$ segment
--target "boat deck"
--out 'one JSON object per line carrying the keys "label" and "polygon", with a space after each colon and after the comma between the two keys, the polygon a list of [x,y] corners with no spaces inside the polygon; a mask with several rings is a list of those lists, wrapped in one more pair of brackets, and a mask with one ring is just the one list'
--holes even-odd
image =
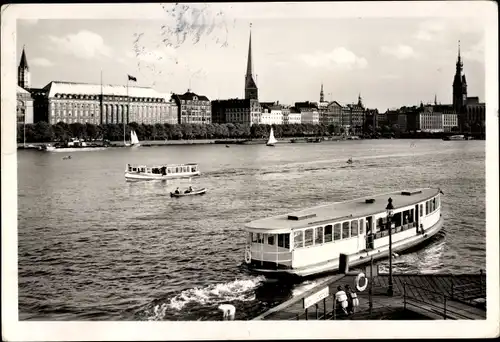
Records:
{"label": "boat deck", "polygon": [[[358,217],[369,216],[377,213],[384,212],[388,202],[388,197],[392,198],[395,209],[424,201],[438,194],[438,189],[425,188],[427,189],[403,190],[413,193],[410,195],[402,195],[402,191],[400,191],[361,198],[314,207],[287,214],[265,218],[253,221],[247,224],[246,227],[253,230],[264,230],[287,229],[289,230],[308,227],[313,224],[336,220],[345,217]],[[366,203],[365,199],[373,199],[374,203]],[[295,217],[295,219],[289,219],[289,215]]]}

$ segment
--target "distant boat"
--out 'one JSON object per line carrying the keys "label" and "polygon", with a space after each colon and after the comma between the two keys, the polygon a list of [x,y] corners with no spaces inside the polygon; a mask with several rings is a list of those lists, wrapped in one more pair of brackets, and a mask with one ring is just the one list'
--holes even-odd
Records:
{"label": "distant boat", "polygon": [[347,161],[348,164],[352,164],[353,162],[352,158],[349,158]]}
{"label": "distant boat", "polygon": [[97,151],[107,149],[107,147],[105,146],[92,145],[94,144],[89,145],[84,141],[80,139],[73,138],[72,140],[66,143],[62,144],[56,144],[56,146],[49,144],[41,146],[40,150],[48,152],[68,152],[89,151]]}
{"label": "distant boat", "polygon": [[464,135],[451,135],[453,136],[448,136],[443,138],[443,140],[466,140]]}
{"label": "distant boat", "polygon": [[266,146],[270,146],[274,147],[274,146],[278,141],[275,139],[273,131],[273,128],[271,127],[269,138],[266,144]]}
{"label": "distant boat", "polygon": [[140,146],[140,143],[136,133],[135,130],[131,130],[131,146]]}
{"label": "distant boat", "polygon": [[198,164],[192,163],[187,164],[168,164],[152,166],[126,164],[125,177],[128,180],[165,180],[196,177],[200,175]]}
{"label": "distant boat", "polygon": [[182,193],[178,193],[172,192],[170,194],[171,197],[181,197],[195,195],[201,195],[206,193],[206,188],[200,188],[202,189],[192,190],[191,192],[185,193],[187,192]]}

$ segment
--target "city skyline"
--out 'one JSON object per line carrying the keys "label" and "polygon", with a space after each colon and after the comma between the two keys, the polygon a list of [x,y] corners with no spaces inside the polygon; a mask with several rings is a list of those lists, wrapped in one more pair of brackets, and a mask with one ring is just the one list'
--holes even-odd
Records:
{"label": "city skyline", "polygon": [[[18,20],[17,62],[25,45],[32,78],[32,87],[42,87],[51,81],[99,83],[101,68],[105,84],[126,84],[126,74],[137,76],[137,86],[150,86],[164,93],[184,93],[188,88],[211,99],[244,98],[243,80],[246,70],[248,42],[251,23],[253,68],[260,101],[278,101],[289,104],[299,101],[319,101],[320,86],[324,85],[325,100],[354,103],[360,93],[367,107],[381,110],[424,102],[433,102],[435,95],[440,103],[452,103],[452,83],[457,55],[457,41],[461,41],[462,57],[470,93],[485,99],[484,35],[482,23],[476,19],[467,21],[467,27],[463,26],[464,18],[366,18],[302,19],[294,17],[306,4],[253,4],[245,6],[234,4],[212,4],[208,5],[182,4],[151,5],[163,11],[164,20]],[[259,16],[253,5],[275,10],[284,9],[280,16]],[[242,8],[251,9],[243,14]]]}

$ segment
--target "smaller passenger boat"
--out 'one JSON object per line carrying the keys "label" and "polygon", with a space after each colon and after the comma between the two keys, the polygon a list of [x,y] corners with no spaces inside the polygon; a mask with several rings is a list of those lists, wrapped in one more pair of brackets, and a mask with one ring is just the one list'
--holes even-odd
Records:
{"label": "smaller passenger boat", "polygon": [[179,193],[171,192],[170,195],[172,197],[180,197],[196,195],[202,195],[206,193],[206,188],[200,188],[202,189],[193,190],[190,192]]}
{"label": "smaller passenger boat", "polygon": [[163,180],[187,178],[195,177],[200,175],[200,172],[198,164],[192,163],[180,164],[160,165],[152,166],[126,164],[125,177],[128,180]]}
{"label": "smaller passenger boat", "polygon": [[68,152],[91,151],[95,151],[104,150],[108,147],[94,144],[88,144],[82,139],[73,138],[71,141],[64,143],[58,143],[54,146],[55,145],[48,144],[41,147],[41,151],[52,152]]}
{"label": "smaller passenger boat", "polygon": [[458,140],[466,140],[465,136],[463,135],[451,135],[453,136],[448,136],[443,138],[443,140],[449,141]]}

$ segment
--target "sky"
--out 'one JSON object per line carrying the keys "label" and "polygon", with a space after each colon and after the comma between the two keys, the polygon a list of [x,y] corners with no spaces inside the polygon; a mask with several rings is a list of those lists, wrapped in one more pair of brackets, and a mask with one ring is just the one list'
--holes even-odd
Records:
{"label": "sky", "polygon": [[382,110],[431,102],[436,98],[441,103],[452,103],[452,87],[459,40],[468,86],[468,96],[478,96],[482,102],[485,96],[485,24],[479,17],[449,16],[428,15],[412,16],[410,11],[405,17],[389,13],[377,16],[357,15],[355,10],[339,17],[336,4],[302,3],[171,4],[149,4],[146,13],[121,19],[115,17],[90,19],[81,18],[17,19],[17,63],[24,45],[31,73],[32,87],[42,87],[52,81],[100,83],[102,69],[103,82],[109,84],[127,84],[127,74],[137,77],[137,86],[150,86],[163,93],[183,93],[189,89],[210,99],[243,98],[249,38],[251,30],[254,78],[259,88],[259,101],[274,101],[289,104],[301,101],[319,101],[320,86],[323,82],[326,101],[335,100],[343,104],[356,102],[360,93],[366,107]]}

